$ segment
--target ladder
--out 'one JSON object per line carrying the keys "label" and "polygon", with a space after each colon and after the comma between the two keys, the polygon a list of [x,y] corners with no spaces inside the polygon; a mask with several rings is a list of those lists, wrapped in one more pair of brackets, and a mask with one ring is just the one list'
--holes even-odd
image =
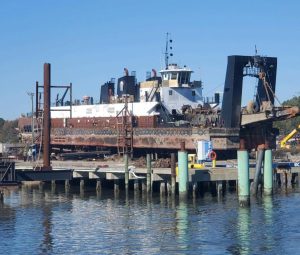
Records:
{"label": "ladder", "polygon": [[117,129],[117,144],[118,152],[119,156],[126,154],[131,154],[131,158],[133,154],[133,120],[132,115],[129,111],[128,108],[128,97],[129,96],[125,95],[125,104],[122,110],[118,113],[116,117]]}

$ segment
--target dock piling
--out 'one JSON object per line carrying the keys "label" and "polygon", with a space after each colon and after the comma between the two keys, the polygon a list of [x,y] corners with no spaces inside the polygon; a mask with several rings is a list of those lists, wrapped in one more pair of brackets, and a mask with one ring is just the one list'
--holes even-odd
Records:
{"label": "dock piling", "polygon": [[258,186],[259,182],[260,184],[261,176],[261,170],[262,164],[264,157],[264,153],[265,153],[264,149],[258,149],[257,153],[257,157],[256,166],[255,175],[252,188],[252,194],[255,195],[257,194]]}
{"label": "dock piling", "polygon": [[221,181],[216,181],[216,186],[217,196],[219,197],[223,195],[223,182]]}
{"label": "dock piling", "polygon": [[69,188],[70,187],[70,183],[69,180],[65,180],[65,188]]}
{"label": "dock piling", "polygon": [[161,196],[165,196],[166,192],[166,183],[163,181],[161,181],[160,184],[160,194]]}
{"label": "dock piling", "polygon": [[240,150],[237,152],[238,160],[238,197],[240,206],[245,207],[243,206],[248,206],[250,203],[250,193],[249,174],[249,158],[248,151],[244,149],[245,150]]}
{"label": "dock piling", "polygon": [[128,160],[128,155],[126,152],[124,155],[125,172],[125,190],[128,190],[129,186],[129,175]]}
{"label": "dock piling", "polygon": [[171,153],[171,191],[173,195],[175,195],[176,189],[176,160],[175,153]]}
{"label": "dock piling", "polygon": [[140,180],[136,179],[134,181],[134,191],[137,192],[139,191],[139,181]]}
{"label": "dock piling", "polygon": [[267,149],[266,151],[265,149],[264,169],[264,195],[272,195],[273,189],[273,173],[272,156],[272,151],[271,149]]}
{"label": "dock piling", "polygon": [[196,198],[197,196],[198,187],[198,183],[196,182],[195,181],[192,185],[192,189],[193,193],[192,191],[193,198]]}
{"label": "dock piling", "polygon": [[179,184],[179,195],[182,196],[186,197],[188,194],[188,154],[186,150],[185,152],[185,145],[183,141],[181,144],[181,149],[182,150],[178,151],[178,166]]}
{"label": "dock piling", "polygon": [[152,173],[151,166],[151,156],[149,153],[146,155],[147,169],[147,193],[150,193],[151,191],[151,185],[152,187],[151,178],[151,171]]}
{"label": "dock piling", "polygon": [[85,183],[85,182],[82,178],[80,181],[80,190],[84,189]]}
{"label": "dock piling", "polygon": [[97,179],[96,184],[96,191],[99,192],[101,191],[101,179]]}
{"label": "dock piling", "polygon": [[115,193],[119,193],[119,179],[115,179],[114,182],[114,191]]}

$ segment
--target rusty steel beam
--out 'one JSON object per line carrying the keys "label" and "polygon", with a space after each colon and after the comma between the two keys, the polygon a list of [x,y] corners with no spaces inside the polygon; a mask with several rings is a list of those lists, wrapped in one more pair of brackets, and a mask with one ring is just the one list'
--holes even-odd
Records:
{"label": "rusty steel beam", "polygon": [[38,119],[39,109],[40,111],[39,106],[39,85],[37,80],[36,82],[36,92],[35,94],[36,98],[35,103],[36,101],[36,108],[35,106],[36,112],[36,120]]}
{"label": "rusty steel beam", "polygon": [[44,66],[44,106],[43,127],[43,169],[48,170],[51,168],[50,161],[50,138],[51,126],[50,128],[51,122],[51,114],[50,109],[51,101],[50,103],[51,97],[51,92],[50,94],[51,88],[50,89],[51,83],[51,67],[49,63],[45,63]]}

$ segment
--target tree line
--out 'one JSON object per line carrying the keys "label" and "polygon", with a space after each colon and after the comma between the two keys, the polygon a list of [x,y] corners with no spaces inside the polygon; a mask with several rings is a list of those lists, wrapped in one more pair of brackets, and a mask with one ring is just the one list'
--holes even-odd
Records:
{"label": "tree line", "polygon": [[[300,124],[300,116],[298,116],[298,117],[282,121],[279,121],[274,123],[274,127],[279,129],[280,134],[285,135],[286,135],[292,131],[294,129]],[[294,97],[290,99],[283,102],[282,105],[285,106],[298,106],[300,109],[300,96],[294,96]]]}
{"label": "tree line", "polygon": [[18,120],[13,120],[11,121],[5,120],[2,118],[0,118],[0,143],[18,143],[19,139],[17,127],[18,127]]}

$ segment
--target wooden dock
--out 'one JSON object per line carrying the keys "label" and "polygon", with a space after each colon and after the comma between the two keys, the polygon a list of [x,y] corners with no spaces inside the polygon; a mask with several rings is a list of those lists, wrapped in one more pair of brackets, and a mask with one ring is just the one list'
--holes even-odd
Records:
{"label": "wooden dock", "polygon": [[[111,161],[104,162],[100,161],[52,161],[52,171],[37,171],[35,168],[39,162],[30,162],[16,161],[16,175],[19,181],[32,181],[36,180],[45,181],[68,181],[80,180],[82,186],[84,185],[84,181],[93,180],[102,182],[109,181],[115,181],[117,186],[125,177],[125,170],[124,163]],[[190,186],[197,186],[197,183],[210,182],[216,182],[218,186],[221,182],[232,181],[238,181],[238,176],[236,163],[235,161],[228,162],[217,162],[217,167],[213,168],[209,166],[209,165],[201,169],[189,168],[189,180]],[[277,165],[274,169],[274,182],[281,178],[281,182],[288,184],[294,182],[299,182],[298,178],[300,171],[300,163],[292,164],[291,162],[277,163]],[[168,188],[171,184],[171,168],[151,168],[151,186],[155,182],[160,182],[164,189],[164,184]],[[134,180],[135,183],[141,183],[146,186],[147,168],[135,167],[130,164],[135,162],[130,162],[129,165],[129,180]],[[255,164],[250,164],[249,174],[250,180],[254,180],[255,170]],[[176,182],[178,182],[178,176],[176,176]]]}

